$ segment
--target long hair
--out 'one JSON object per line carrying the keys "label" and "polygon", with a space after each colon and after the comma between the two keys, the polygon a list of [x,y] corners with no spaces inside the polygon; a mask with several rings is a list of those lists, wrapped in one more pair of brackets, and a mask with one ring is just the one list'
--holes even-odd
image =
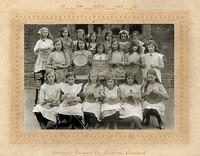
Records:
{"label": "long hair", "polygon": [[98,52],[98,47],[102,46],[103,48],[103,53],[105,53],[105,47],[103,43],[97,43],[96,48],[95,46],[96,52],[97,54]]}
{"label": "long hair", "polygon": [[95,32],[91,32],[88,36],[88,40],[89,44],[92,40],[91,41],[91,36],[94,35],[96,36],[95,43],[97,40],[97,34]]}
{"label": "long hair", "polygon": [[83,49],[88,50],[87,47],[86,41],[84,40],[78,40],[77,43],[77,50],[80,50],[79,43],[79,42],[83,41],[81,42],[84,42],[85,48]]}
{"label": "long hair", "polygon": [[67,27],[63,27],[60,31],[60,35],[63,39],[64,38],[63,33],[65,31],[69,32],[68,33],[68,37],[70,37],[69,29]]}
{"label": "long hair", "polygon": [[58,42],[60,42],[62,47],[61,50],[62,52],[63,50],[64,49],[62,40],[59,38],[57,39],[55,39],[53,43],[54,46],[53,51],[56,51],[55,44]]}
{"label": "long hair", "polygon": [[119,42],[115,39],[114,38],[111,42],[111,46],[112,50],[113,53],[113,49],[112,44],[116,42],[117,42],[118,46],[118,51],[120,48]]}
{"label": "long hair", "polygon": [[105,34],[105,41],[108,41],[106,39],[107,35],[111,34],[111,38],[113,39],[113,35],[112,31],[107,31]]}
{"label": "long hair", "polygon": [[[161,83],[158,78],[157,75],[156,71],[153,69],[149,69],[147,72],[147,77],[148,75],[149,74],[153,75],[157,78],[155,78],[155,82]],[[144,85],[143,88],[144,86],[144,92],[146,92],[148,87],[150,83],[150,82],[148,79],[147,81]]]}
{"label": "long hair", "polygon": [[134,83],[135,84],[139,84],[137,80],[136,79],[136,73],[129,71],[128,70],[125,74],[125,80],[127,84],[127,79],[128,77],[132,77],[134,80],[133,84]]}
{"label": "long hair", "polygon": [[47,83],[49,83],[47,77],[49,74],[53,73],[55,78],[54,81],[54,83],[57,83],[57,78],[55,73],[53,69],[48,69],[45,71],[44,78],[45,83],[49,84]]}
{"label": "long hair", "polygon": [[145,45],[145,51],[146,53],[149,52],[148,47],[149,45],[153,44],[155,48],[155,52],[159,52],[160,53],[161,52],[158,46],[158,45],[154,40],[150,39]]}
{"label": "long hair", "polygon": [[88,76],[88,83],[91,84],[92,83],[90,77],[92,74],[95,74],[97,77],[96,85],[95,88],[100,86],[101,85],[99,79],[99,75],[97,71],[95,70],[91,70]]}
{"label": "long hair", "polygon": [[132,54],[133,52],[133,47],[136,46],[138,48],[136,52],[139,54],[141,54],[142,50],[142,47],[139,43],[139,41],[134,41],[136,40],[132,41],[130,46],[129,47],[129,53]]}

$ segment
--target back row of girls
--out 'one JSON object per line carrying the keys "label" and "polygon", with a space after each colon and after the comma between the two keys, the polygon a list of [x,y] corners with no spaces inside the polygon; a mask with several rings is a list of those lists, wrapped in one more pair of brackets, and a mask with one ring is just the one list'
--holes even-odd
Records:
{"label": "back row of girls", "polygon": [[39,103],[35,106],[33,110],[42,128],[52,129],[57,128],[62,124],[64,124],[66,128],[70,129],[83,128],[88,128],[88,126],[95,128],[98,128],[100,124],[104,123],[106,129],[116,129],[118,120],[129,122],[131,128],[142,129],[142,122],[148,125],[150,120],[150,116],[153,115],[158,119],[159,128],[162,129],[165,127],[161,118],[164,114],[165,108],[163,100],[168,98],[168,94],[158,78],[155,70],[149,69],[147,73],[147,80],[145,84],[141,86],[136,82],[135,75],[131,72],[126,72],[125,83],[118,86],[113,75],[107,74],[105,86],[99,82],[99,74],[95,71],[91,71],[88,78],[88,82],[84,85],[75,83],[75,75],[69,72],[66,76],[67,81],[64,83],[56,83],[56,75],[54,70],[46,70],[46,82],[41,87],[39,99]]}
{"label": "back row of girls", "polygon": [[[163,55],[159,53],[159,50],[157,44],[153,40],[149,40],[144,48],[144,44],[138,39],[137,35],[133,35],[131,42],[130,40],[128,31],[124,30],[120,31],[120,41],[114,39],[111,31],[105,32],[105,41],[97,44],[97,37],[96,33],[90,33],[88,39],[86,43],[84,30],[82,29],[77,30],[77,40],[73,41],[69,36],[69,31],[67,28],[63,28],[60,33],[61,38],[57,39],[53,42],[51,39],[51,35],[49,31],[45,26],[38,31],[42,39],[38,40],[34,48],[34,53],[38,56],[35,65],[35,74],[40,73],[44,74],[45,70],[49,68],[54,69],[58,82],[65,82],[65,74],[69,71],[73,71],[75,64],[73,60],[77,55],[84,55],[87,59],[87,63],[88,69],[95,69],[95,67],[92,67],[92,62],[95,60],[101,60],[109,63],[110,67],[116,71],[120,69],[137,73],[137,80],[141,83],[143,79],[146,79],[148,69],[154,69],[158,76],[160,83],[161,81],[161,74],[160,70],[164,68]],[[147,53],[143,54],[146,48]]]}

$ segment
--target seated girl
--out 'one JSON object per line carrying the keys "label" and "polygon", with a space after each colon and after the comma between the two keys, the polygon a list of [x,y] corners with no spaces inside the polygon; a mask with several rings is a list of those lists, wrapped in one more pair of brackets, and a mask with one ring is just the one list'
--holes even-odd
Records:
{"label": "seated girl", "polygon": [[142,115],[141,96],[141,85],[138,85],[136,79],[135,80],[136,76],[133,72],[126,72],[125,77],[125,81],[127,82],[119,86],[121,92],[122,106],[122,110],[121,110],[119,118],[123,119],[124,120],[131,121],[131,128],[135,128],[140,129],[142,128],[141,124],[142,120]]}
{"label": "seated girl", "polygon": [[164,129],[164,124],[161,118],[161,116],[164,116],[165,108],[165,106],[163,102],[163,99],[168,99],[169,97],[164,87],[160,82],[157,75],[156,71],[153,69],[149,69],[147,73],[147,80],[145,84],[143,85],[142,90],[142,96],[144,99],[145,100],[143,104],[143,122],[148,125],[150,121],[150,116],[154,116],[157,118],[159,126],[160,129]]}
{"label": "seated girl", "polygon": [[53,70],[46,70],[45,77],[46,75],[46,83],[45,83],[41,86],[39,98],[39,103],[33,108],[33,112],[34,112],[39,123],[42,129],[46,129],[44,128],[50,129],[55,128],[57,120],[56,115],[57,117],[57,111],[60,104],[60,90],[59,85],[55,83],[56,76]]}
{"label": "seated girl", "polygon": [[74,129],[79,127],[83,128],[83,123],[84,122],[80,121],[84,119],[84,117],[82,109],[82,105],[81,100],[79,96],[79,92],[80,92],[82,88],[82,84],[75,84],[75,76],[73,73],[69,73],[66,75],[67,83],[60,83],[61,95],[61,103],[59,107],[58,112],[59,120],[61,121],[65,119],[67,122],[67,126],[70,126],[67,128],[72,128]]}
{"label": "seated girl", "polygon": [[101,107],[102,119],[103,117],[105,124],[106,122],[106,129],[111,128],[117,129],[117,121],[119,117],[119,113],[121,110],[120,92],[119,87],[115,84],[115,80],[113,76],[114,75],[107,75],[106,80],[106,86],[104,88],[104,101]]}
{"label": "seated girl", "polygon": [[103,86],[101,85],[100,84],[98,80],[98,73],[94,70],[90,72],[88,81],[90,81],[84,85],[83,92],[82,91],[84,98],[83,107],[84,117],[85,115],[86,128],[92,124],[94,124],[93,126],[94,128],[98,128],[99,123],[101,119],[101,102],[100,100],[103,93]]}

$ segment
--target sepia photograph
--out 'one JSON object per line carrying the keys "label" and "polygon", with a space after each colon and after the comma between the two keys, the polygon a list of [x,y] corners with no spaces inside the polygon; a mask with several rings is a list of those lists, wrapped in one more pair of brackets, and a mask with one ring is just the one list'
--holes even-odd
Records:
{"label": "sepia photograph", "polygon": [[60,130],[139,130],[157,130],[174,129],[174,24],[61,24],[24,24],[24,124],[24,128],[28,130],[45,130],[49,129]]}

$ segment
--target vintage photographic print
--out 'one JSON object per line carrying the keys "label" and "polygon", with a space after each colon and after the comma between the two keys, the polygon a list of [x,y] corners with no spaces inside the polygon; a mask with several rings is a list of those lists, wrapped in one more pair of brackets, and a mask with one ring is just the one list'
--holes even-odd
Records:
{"label": "vintage photographic print", "polygon": [[10,16],[11,24],[11,56],[12,62],[11,67],[12,85],[11,118],[11,142],[16,143],[110,143],[120,144],[125,143],[162,143],[166,142],[170,143],[177,142],[183,143],[188,141],[188,96],[187,92],[188,86],[187,81],[188,27],[188,13],[183,11],[157,11],[153,12],[143,11],[97,11],[93,14],[87,11],[59,11],[55,10],[51,12],[37,11],[12,11]]}
{"label": "vintage photographic print", "polygon": [[116,130],[125,129],[133,130],[158,129],[162,130],[174,128],[174,24],[61,24],[58,23],[54,24],[24,24],[24,125],[25,129],[52,129],[56,130],[91,129],[96,129],[103,130],[112,129]]}

